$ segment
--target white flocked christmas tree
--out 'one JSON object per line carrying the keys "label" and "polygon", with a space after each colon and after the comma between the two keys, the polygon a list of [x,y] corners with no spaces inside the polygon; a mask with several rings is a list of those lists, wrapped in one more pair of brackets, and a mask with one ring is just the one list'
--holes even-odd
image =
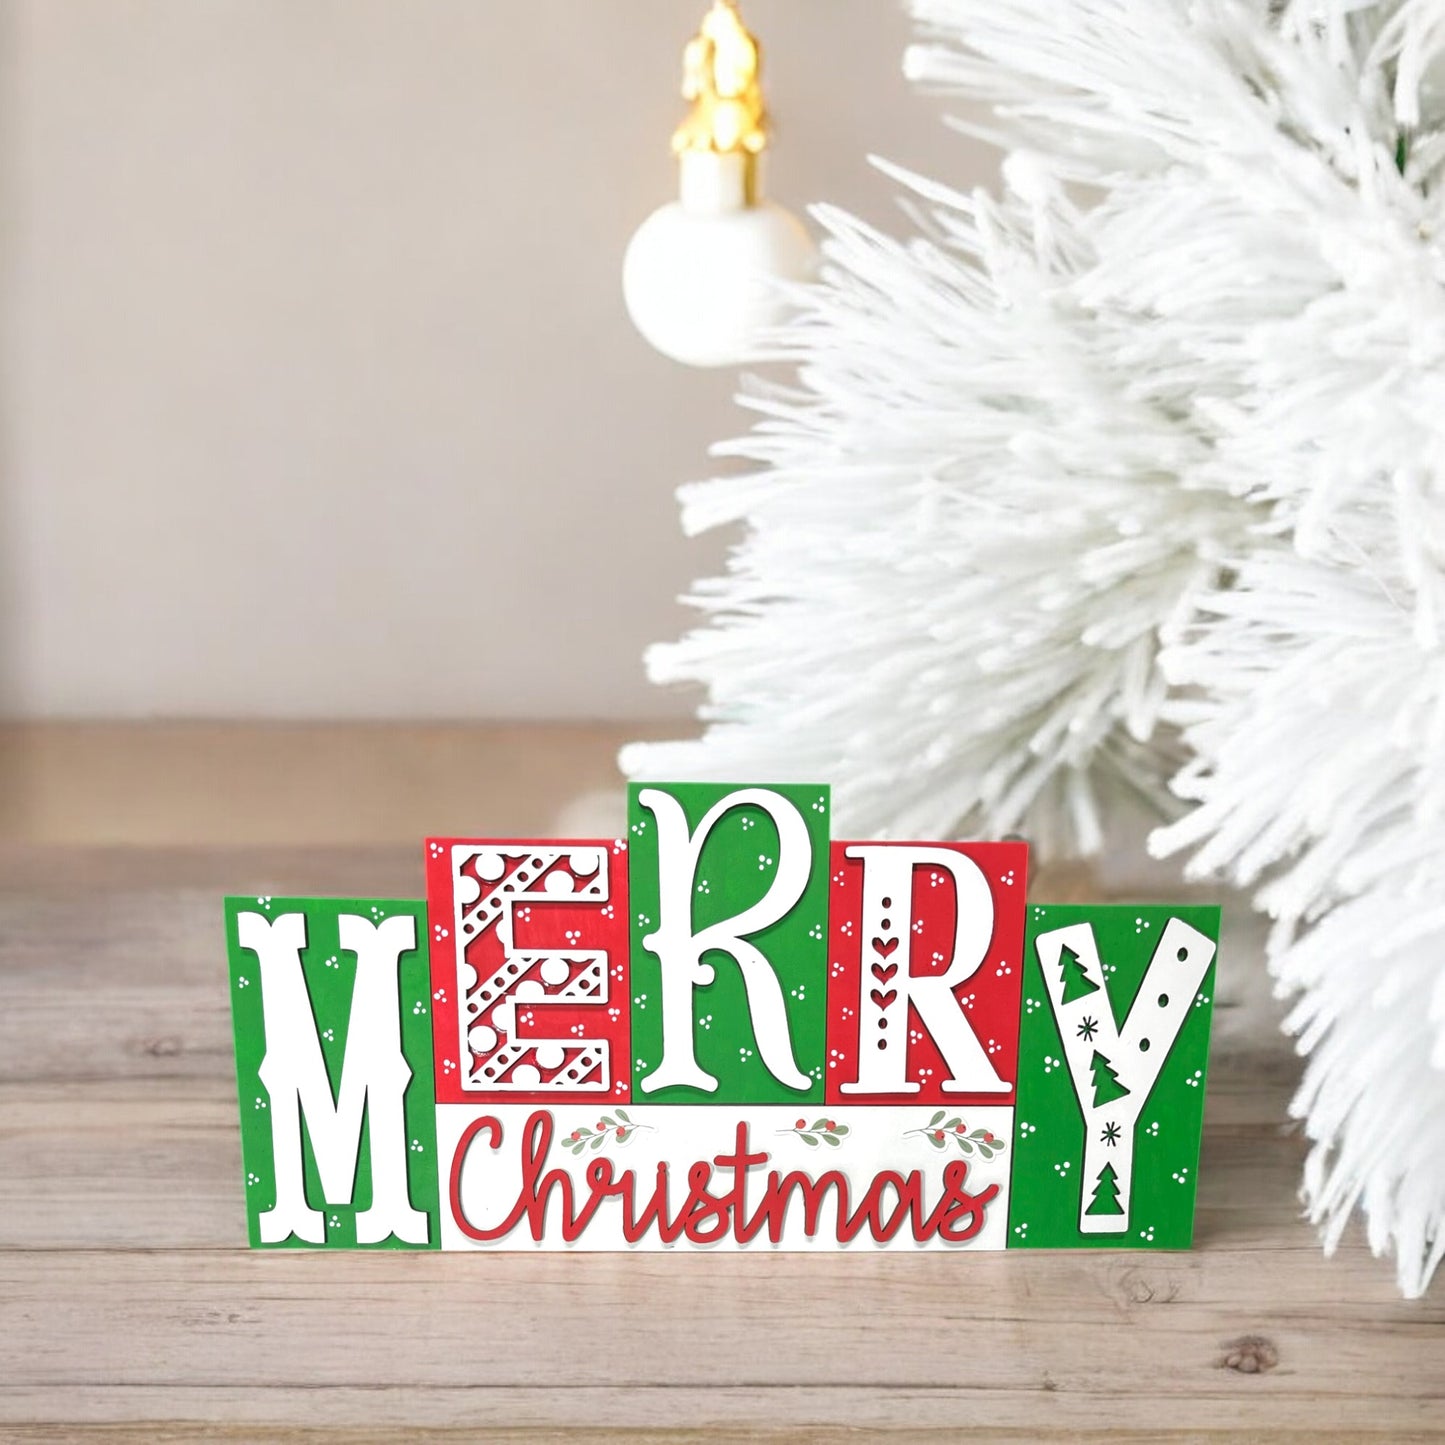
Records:
{"label": "white flocked christmas tree", "polygon": [[960,126],[1002,147],[1002,184],[995,196],[897,172],[914,234],[896,241],[824,206],[825,270],[774,347],[798,368],[793,388],[752,388],[755,430],[729,449],[757,467],[681,491],[686,529],[745,523],[725,576],[694,589],[704,625],[648,659],[655,680],[705,683],[707,730],[701,740],[630,747],[623,765],[639,776],[831,780],[840,830],[859,836],[1027,835],[1046,855],[1094,852],[1121,784],[1173,819],[1152,840],[1190,871],[1247,885],[1273,920],[1269,962],[1307,1061],[1296,1107],[1312,1140],[1304,1196],[1330,1245],[1360,1207],[1375,1250],[1394,1252],[1402,1289],[1419,1294],[1445,1250],[1445,215],[1445,6],[1438,0],[912,0],[921,39],[905,57],[910,76],[959,103]]}

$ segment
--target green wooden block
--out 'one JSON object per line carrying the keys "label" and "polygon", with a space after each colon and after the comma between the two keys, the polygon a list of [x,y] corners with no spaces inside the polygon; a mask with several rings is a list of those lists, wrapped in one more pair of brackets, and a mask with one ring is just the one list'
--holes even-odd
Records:
{"label": "green wooden block", "polygon": [[426,904],[419,901],[268,898],[227,898],[225,906],[249,1231],[253,1247],[440,1248]]}
{"label": "green wooden block", "polygon": [[1214,907],[1031,905],[1028,910],[1008,1243],[1010,1248],[1078,1247],[1184,1249],[1191,1245],[1220,914]]}
{"label": "green wooden block", "polygon": [[640,784],[629,787],[629,867],[633,1065],[632,1098],[637,1102],[726,1103],[822,1102],[824,1096],[830,791],[823,785]]}

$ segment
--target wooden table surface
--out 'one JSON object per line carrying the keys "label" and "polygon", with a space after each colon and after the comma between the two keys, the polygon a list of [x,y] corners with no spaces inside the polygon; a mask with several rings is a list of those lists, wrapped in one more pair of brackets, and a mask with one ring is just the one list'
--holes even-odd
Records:
{"label": "wooden table surface", "polygon": [[[543,1256],[249,1252],[246,1241],[220,896],[224,892],[416,895],[422,886],[418,840],[425,830],[550,831],[559,818],[607,810],[611,752],[624,729],[13,729],[0,740],[4,811],[0,851],[0,1439],[204,1439],[583,1438],[875,1438],[1314,1440],[1445,1439],[1445,1286],[1413,1304],[1397,1297],[1389,1264],[1371,1258],[1358,1232],[1326,1261],[1295,1200],[1303,1146],[1285,1116],[1298,1065],[1260,1000],[1258,932],[1241,906],[1228,909],[1201,1170],[1195,1251],[1185,1254]],[[1054,879],[1051,896],[1081,889],[1076,875]]]}

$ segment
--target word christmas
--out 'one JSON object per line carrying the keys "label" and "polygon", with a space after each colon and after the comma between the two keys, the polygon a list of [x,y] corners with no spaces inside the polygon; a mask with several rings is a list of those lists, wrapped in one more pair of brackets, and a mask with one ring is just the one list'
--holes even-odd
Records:
{"label": "word christmas", "polygon": [[428,840],[425,901],[235,898],[225,901],[251,1242],[257,1246],[494,1249],[1187,1248],[1191,1240],[1219,910],[1213,908],[1026,905],[1026,844],[831,842],[826,786],[634,785],[625,837],[601,841]]}

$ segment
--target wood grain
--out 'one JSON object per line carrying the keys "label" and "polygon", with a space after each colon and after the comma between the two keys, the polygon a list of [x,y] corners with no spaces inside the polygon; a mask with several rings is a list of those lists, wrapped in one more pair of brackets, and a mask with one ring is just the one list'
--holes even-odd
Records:
{"label": "wood grain", "polygon": [[686,726],[650,724],[381,724],[168,722],[127,724],[78,723],[0,724],[0,834],[36,844],[186,846],[227,842],[238,845],[411,843],[425,835],[563,836],[552,828],[580,802],[612,790],[618,826],[623,814],[615,757],[628,739],[686,733]]}
{"label": "wood grain", "polygon": [[[1220,1010],[1211,1069],[1195,1251],[1185,1254],[507,1256],[254,1253],[245,1248],[238,1133],[219,898],[224,891],[416,893],[422,876],[416,847],[37,847],[13,840],[0,846],[0,1438],[377,1440],[398,1438],[639,1439],[1001,1439],[1396,1440],[1445,1438],[1445,1293],[1401,1302],[1388,1269],[1355,1238],[1325,1260],[1295,1200],[1302,1145],[1286,1118],[1298,1065],[1259,1004]],[[1225,954],[1257,971],[1258,934],[1242,909],[1231,909]]]}

